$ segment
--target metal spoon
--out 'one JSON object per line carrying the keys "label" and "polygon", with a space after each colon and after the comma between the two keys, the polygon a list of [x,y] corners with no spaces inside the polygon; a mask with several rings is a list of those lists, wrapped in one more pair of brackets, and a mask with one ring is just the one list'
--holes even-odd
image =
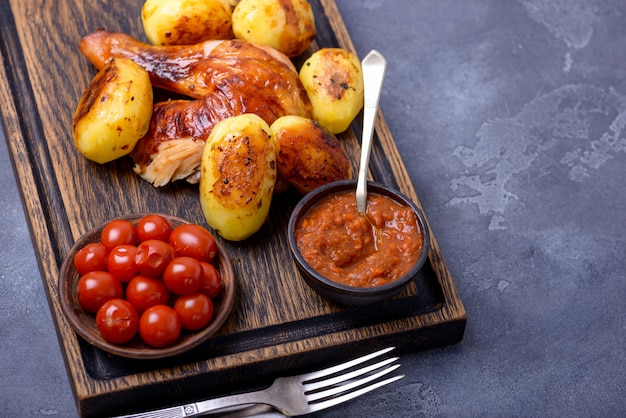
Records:
{"label": "metal spoon", "polygon": [[[384,76],[385,76],[387,60],[376,50],[372,50],[368,54],[362,61],[362,68],[364,84],[364,112],[360,164],[358,174],[356,192],[356,200],[358,212],[371,222],[370,218],[366,216],[367,196],[367,175],[375,124]],[[380,239],[380,233],[376,227],[372,224],[377,238]]]}

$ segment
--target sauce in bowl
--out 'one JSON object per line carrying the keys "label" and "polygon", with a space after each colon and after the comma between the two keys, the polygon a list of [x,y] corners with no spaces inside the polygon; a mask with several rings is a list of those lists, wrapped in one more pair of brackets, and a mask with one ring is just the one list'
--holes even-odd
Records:
{"label": "sauce in bowl", "polygon": [[[386,196],[374,193],[368,194],[367,219],[357,211],[354,191],[344,190],[330,195],[314,205],[302,216],[295,229],[295,239],[299,252],[311,268],[330,280],[344,285],[361,288],[381,286],[392,282],[408,274],[420,259],[424,243],[424,232],[412,209]],[[377,239],[372,224],[379,230],[381,238]]]}

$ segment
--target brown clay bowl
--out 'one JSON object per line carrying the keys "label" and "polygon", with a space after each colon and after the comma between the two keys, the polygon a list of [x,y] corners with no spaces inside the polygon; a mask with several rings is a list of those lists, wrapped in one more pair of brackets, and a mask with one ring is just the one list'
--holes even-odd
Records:
{"label": "brown clay bowl", "polygon": [[[124,357],[138,359],[157,359],[179,355],[201,344],[206,341],[219,330],[227,319],[234,305],[236,286],[236,278],[231,261],[224,249],[218,242],[218,254],[213,263],[220,272],[222,281],[222,291],[214,300],[214,315],[212,320],[206,328],[196,332],[182,331],[181,335],[175,344],[161,348],[154,348],[145,343],[137,336],[127,344],[113,344],[106,341],[101,335],[97,328],[95,321],[95,315],[85,311],[79,306],[76,288],[80,277],[73,265],[73,257],[78,250],[89,243],[98,241],[106,222],[83,235],[74,245],[66,256],[59,274],[59,283],[58,290],[62,309],[67,319],[76,332],[89,343],[109,353]],[[180,218],[161,214],[170,224],[172,228],[189,222]],[[136,225],[145,214],[133,214],[115,219],[126,219]]]}

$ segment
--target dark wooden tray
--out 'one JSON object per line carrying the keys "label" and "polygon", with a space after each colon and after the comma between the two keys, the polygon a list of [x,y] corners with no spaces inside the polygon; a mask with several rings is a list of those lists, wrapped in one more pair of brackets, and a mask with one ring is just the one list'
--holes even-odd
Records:
{"label": "dark wooden tray", "polygon": [[[194,399],[270,382],[275,377],[314,368],[321,362],[339,361],[387,345],[396,345],[400,353],[431,348],[462,340],[467,315],[433,234],[428,262],[419,278],[398,297],[374,308],[343,308],[324,301],[305,285],[289,256],[286,235],[287,218],[300,197],[292,192],[274,198],[269,220],[258,234],[241,243],[222,242],[232,256],[240,286],[232,316],[215,338],[188,354],[167,360],[141,361],[115,357],[96,349],[77,336],[63,316],[57,292],[58,274],[63,258],[75,240],[92,227],[114,217],[136,212],[163,212],[204,224],[196,188],[181,181],[157,190],[134,174],[127,158],[103,166],[88,162],[73,147],[70,130],[72,115],[78,100],[96,72],[75,47],[82,36],[100,27],[113,31],[122,31],[143,39],[140,17],[141,2],[63,1],[41,7],[35,0],[0,0],[0,111],[41,271],[44,285],[80,414],[84,416],[107,415]],[[379,115],[371,163],[371,179],[394,186],[420,204],[381,112]],[[333,0],[312,0],[319,34],[311,50],[332,45],[355,50]],[[340,136],[349,155],[358,164],[360,123],[357,119],[350,131]]]}

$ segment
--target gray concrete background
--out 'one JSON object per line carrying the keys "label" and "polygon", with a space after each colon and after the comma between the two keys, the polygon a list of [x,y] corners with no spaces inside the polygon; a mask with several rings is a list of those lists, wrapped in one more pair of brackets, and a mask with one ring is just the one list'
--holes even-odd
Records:
{"label": "gray concrete background", "polygon": [[[456,345],[405,356],[402,361],[405,380],[318,416],[485,417],[517,416],[540,417],[614,417],[626,415],[626,310],[623,305],[626,294],[626,184],[626,2],[619,0],[335,0],[361,57],[375,47],[387,57],[388,65],[381,106],[467,310],[468,323],[464,340]],[[74,417],[76,410],[46,300],[4,138],[0,142],[0,416]]]}

